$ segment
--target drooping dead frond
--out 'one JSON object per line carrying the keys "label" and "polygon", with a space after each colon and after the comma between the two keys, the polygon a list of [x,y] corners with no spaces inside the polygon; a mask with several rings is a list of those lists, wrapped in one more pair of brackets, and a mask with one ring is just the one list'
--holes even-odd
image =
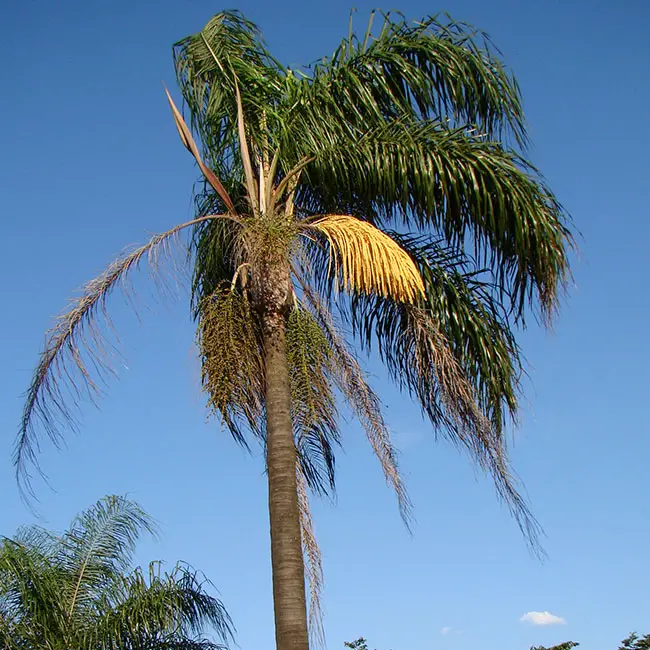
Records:
{"label": "drooping dead frond", "polygon": [[400,302],[412,303],[424,296],[424,286],[419,270],[408,254],[391,238],[373,225],[350,216],[332,214],[310,223],[306,228],[324,235],[330,246],[330,266],[332,273],[340,277],[342,286],[350,291],[379,295]]}
{"label": "drooping dead frond", "polygon": [[256,313],[252,310],[246,294],[231,287],[230,283],[225,283],[203,301],[199,308],[198,344],[202,362],[203,389],[208,394],[208,405],[222,417],[223,421],[235,439],[241,444],[246,445],[244,434],[239,426],[243,420],[257,436],[263,437],[264,389],[264,368],[262,354],[260,328]]}
{"label": "drooping dead frond", "polygon": [[35,419],[39,420],[49,438],[58,446],[62,440],[60,425],[65,424],[74,426],[73,408],[83,396],[93,400],[101,393],[99,384],[112,370],[105,343],[96,321],[98,311],[107,319],[104,309],[106,299],[119,281],[124,281],[145,257],[153,270],[157,267],[160,253],[167,252],[170,241],[180,230],[207,220],[221,218],[221,215],[209,215],[181,224],[164,233],[154,236],[148,243],[117,259],[101,274],[83,287],[82,295],[71,303],[70,308],[58,317],[49,335],[28,391],[22,418],[14,457],[19,479],[25,480],[22,486],[29,489],[29,476],[27,465],[36,464],[36,455],[39,450]]}
{"label": "drooping dead frond", "polygon": [[335,367],[338,373],[339,387],[363,428],[376,456],[380,462],[386,481],[393,489],[397,497],[400,513],[406,525],[410,529],[412,518],[412,505],[400,472],[397,459],[397,452],[392,443],[389,429],[382,415],[380,400],[365,380],[365,374],[354,357],[340,340],[336,345],[335,360]]}
{"label": "drooping dead frond", "polygon": [[330,313],[311,289],[304,286],[304,292],[315,317],[326,335],[332,350],[332,371],[335,382],[362,426],[377,458],[380,463],[386,480],[397,496],[400,513],[404,522],[409,530],[412,519],[412,505],[399,470],[396,451],[392,444],[388,427],[382,415],[381,402],[367,382],[364,373],[355,357],[348,349],[337,329]]}
{"label": "drooping dead frond", "polygon": [[302,470],[309,487],[318,493],[325,493],[334,489],[334,459],[333,446],[340,444],[335,397],[332,388],[332,355],[328,338],[310,312],[301,307],[297,307],[292,310],[287,323],[287,353],[291,386],[291,408],[295,442]]}
{"label": "drooping dead frond", "polygon": [[312,643],[318,647],[325,647],[325,638],[323,625],[322,598],[322,591],[324,582],[323,575],[321,551],[316,538],[310,509],[306,478],[298,465],[296,474],[303,554],[305,559],[305,567],[309,590],[309,627]]}

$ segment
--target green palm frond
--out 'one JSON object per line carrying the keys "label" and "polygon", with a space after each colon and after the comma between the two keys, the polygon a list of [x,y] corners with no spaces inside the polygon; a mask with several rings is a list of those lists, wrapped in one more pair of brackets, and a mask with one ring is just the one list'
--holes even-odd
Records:
{"label": "green palm frond", "polygon": [[[502,426],[501,404],[495,404],[489,383],[484,389],[492,401],[485,410],[481,408],[481,398],[475,384],[481,385],[481,379],[467,374],[439,325],[437,312],[420,307],[374,298],[369,301],[360,296],[353,312],[353,321],[367,346],[374,340],[394,382],[420,403],[422,411],[430,420],[436,432],[441,432],[451,441],[467,450],[475,462],[492,477],[498,493],[512,513],[534,552],[540,552],[539,539],[541,530],[518,489],[518,482],[509,465],[505,435]],[[500,360],[509,372],[513,362],[509,357],[503,360],[494,359],[493,372],[498,374]],[[479,342],[487,352],[494,342],[484,340]],[[507,389],[514,394],[515,388],[509,384]]]}
{"label": "green palm frond", "polygon": [[[88,630],[88,642],[105,642],[120,638],[128,649],[145,643],[149,640],[156,638],[163,649],[169,643],[212,643],[201,639],[208,626],[224,641],[233,640],[234,629],[231,619],[220,601],[210,595],[206,589],[214,587],[204,576],[184,563],[177,564],[171,572],[163,572],[159,562],[153,562],[146,573],[139,568],[117,581],[112,590],[106,592],[106,599],[100,604],[104,612],[95,625]],[[208,647],[224,647],[216,644]]]}
{"label": "green palm frond", "polygon": [[[200,313],[200,304],[203,297],[210,295],[225,283],[232,282],[238,267],[243,261],[241,254],[242,228],[228,220],[210,220],[197,224],[193,230],[189,254],[193,256],[193,273],[191,289],[193,314],[196,319]],[[195,195],[196,214],[215,214],[223,205],[219,196],[211,189],[204,188]],[[226,183],[227,190],[237,203],[242,200],[241,193],[237,194],[237,187]]]}
{"label": "green palm frond", "polygon": [[59,560],[72,580],[66,587],[62,596],[67,602],[68,616],[73,616],[79,610],[83,610],[92,604],[107,580],[124,571],[130,566],[136,543],[143,532],[156,535],[156,527],[152,519],[136,504],[122,497],[110,496],[99,502],[76,517],[71,526],[61,539]]}
{"label": "green palm frond", "polygon": [[188,639],[177,640],[171,639],[163,639],[157,642],[157,646],[162,650],[222,650],[228,647],[224,645],[215,643],[206,639],[198,639],[200,640]]}
{"label": "green palm frond", "polygon": [[13,638],[17,640],[19,633],[25,642],[37,642],[62,638],[66,627],[67,615],[63,604],[59,599],[62,580],[65,576],[56,564],[52,562],[52,556],[41,547],[32,547],[19,541],[4,538],[0,544],[0,608],[7,636],[11,630]]}
{"label": "green palm frond", "polygon": [[287,117],[287,139],[300,133],[312,152],[340,137],[355,139],[371,129],[403,116],[426,120],[431,118],[447,120],[454,126],[476,126],[483,134],[500,139],[511,133],[522,144],[526,139],[519,89],[514,79],[506,70],[488,38],[471,27],[444,17],[428,17],[416,23],[409,23],[401,15],[385,14],[383,24],[376,34],[372,32],[372,17],[363,41],[352,34],[342,42],[332,55],[318,62],[294,83],[288,85],[290,111]]}

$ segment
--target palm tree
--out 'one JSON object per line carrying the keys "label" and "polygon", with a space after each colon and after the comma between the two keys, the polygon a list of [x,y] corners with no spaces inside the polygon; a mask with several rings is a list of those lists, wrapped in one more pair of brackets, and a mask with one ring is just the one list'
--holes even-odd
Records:
{"label": "palm tree", "polygon": [[203,635],[205,626],[211,626],[222,641],[232,639],[232,623],[222,604],[208,593],[206,579],[186,565],[180,563],[169,573],[162,571],[160,563],[152,562],[146,572],[139,568],[130,570],[135,543],[142,532],[155,533],[155,527],[151,519],[137,504],[122,497],[110,496],[103,499],[75,518],[70,527],[62,536],[36,526],[21,529],[14,539],[3,539],[0,543],[0,647],[4,650],[65,650],[74,648],[98,650],[217,650],[224,647],[213,642]]}
{"label": "palm tree", "polygon": [[102,311],[107,294],[144,258],[157,259],[156,252],[183,228],[193,228],[190,250],[194,261],[192,300],[208,404],[238,442],[248,445],[248,433],[263,443],[268,474],[274,606],[278,650],[308,649],[305,571],[310,579],[312,628],[318,630],[320,559],[309,517],[307,490],[324,493],[334,488],[334,451],[341,440],[336,397],[340,394],[360,421],[407,521],[410,506],[378,399],[343,334],[352,334],[363,351],[377,350],[397,385],[418,403],[436,431],[464,449],[494,479],[497,490],[533,546],[537,545],[538,526],[520,495],[507,458],[505,429],[517,413],[522,361],[514,333],[530,313],[549,323],[569,274],[567,253],[573,241],[565,213],[537,170],[523,156],[527,139],[518,86],[486,36],[448,18],[430,17],[411,24],[398,15],[386,14],[379,29],[373,32],[373,15],[361,39],[351,31],[331,55],[304,69],[287,69],[271,56],[257,27],[237,12],[221,12],[198,33],[174,45],[174,60],[190,126],[167,93],[181,140],[196,159],[205,181],[197,197],[197,216],[114,262],[57,321],[33,378],[18,439],[16,461],[21,477],[35,460],[38,418],[55,443],[62,434],[58,423],[73,416],[62,386],[71,378],[76,389],[97,393],[93,367],[104,367],[93,319]]}

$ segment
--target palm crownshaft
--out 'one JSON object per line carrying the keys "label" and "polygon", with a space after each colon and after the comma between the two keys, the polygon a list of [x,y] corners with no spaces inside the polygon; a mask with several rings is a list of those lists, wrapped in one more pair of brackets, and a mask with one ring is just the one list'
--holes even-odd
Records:
{"label": "palm crownshaft", "polygon": [[[508,419],[515,418],[521,362],[513,328],[530,309],[550,319],[568,273],[567,250],[572,242],[565,215],[550,189],[517,149],[527,143],[518,88],[488,41],[465,25],[430,17],[414,25],[387,15],[379,29],[345,39],[332,55],[304,71],[288,70],[272,58],[256,27],[237,12],[223,12],[174,48],[177,77],[190,115],[190,128],[168,96],[182,142],[197,161],[205,179],[205,190],[197,195],[197,213],[191,249],[194,256],[193,302],[207,403],[237,440],[246,445],[249,431],[266,446],[277,645],[280,650],[306,650],[308,643],[303,575],[309,574],[313,629],[318,630],[318,593],[322,576],[304,489],[322,493],[334,488],[334,450],[340,440],[336,394],[343,396],[361,423],[407,520],[410,506],[378,399],[340,332],[341,323],[348,323],[363,349],[377,349],[398,386],[417,401],[435,429],[463,448],[489,474],[532,545],[536,545],[537,524],[520,496],[508,462],[504,435]],[[58,439],[49,407],[68,415],[55,378],[64,376],[66,350],[74,350],[115,281],[166,240],[166,232],[89,285],[84,301],[62,318],[37,370],[27,406],[16,458],[20,467],[33,457],[33,417],[40,414],[51,436]],[[68,357],[86,383],[90,375],[76,352]]]}

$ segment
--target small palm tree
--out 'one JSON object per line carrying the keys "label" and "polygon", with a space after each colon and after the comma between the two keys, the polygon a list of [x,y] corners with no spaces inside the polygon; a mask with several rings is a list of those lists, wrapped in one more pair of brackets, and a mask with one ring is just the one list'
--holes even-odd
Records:
{"label": "small palm tree", "polygon": [[56,323],[29,390],[15,458],[21,473],[35,457],[38,417],[55,443],[61,438],[60,420],[71,416],[61,385],[68,379],[94,396],[97,390],[92,369],[105,367],[93,322],[110,291],[146,257],[155,261],[157,251],[182,229],[192,227],[193,301],[207,402],[237,441],[247,445],[247,430],[264,444],[268,474],[276,635],[278,650],[305,650],[308,646],[304,557],[311,584],[311,614],[317,631],[320,560],[309,517],[307,489],[323,493],[334,488],[334,451],[340,440],[336,395],[342,395],[362,424],[406,520],[410,507],[379,401],[343,335],[347,329],[364,350],[377,349],[398,387],[417,401],[435,430],[460,446],[488,473],[530,542],[536,545],[537,525],[518,492],[507,458],[505,427],[516,415],[522,362],[513,331],[530,311],[549,322],[568,274],[567,252],[572,241],[563,210],[534,167],[522,155],[527,140],[518,86],[485,36],[446,18],[429,17],[413,24],[389,14],[376,32],[372,20],[360,39],[351,31],[332,55],[303,70],[285,68],[271,56],[256,26],[237,12],[224,12],[173,48],[177,75],[190,118],[189,127],[167,93],[180,137],[201,168],[205,188],[197,194],[197,216],[114,262]]}
{"label": "small palm tree", "polygon": [[179,564],[169,573],[163,572],[160,563],[152,562],[146,572],[139,568],[130,570],[135,541],[142,532],[154,533],[155,529],[152,521],[137,504],[120,497],[109,495],[77,517],[65,533],[58,535],[36,526],[21,529],[14,539],[3,539],[0,543],[0,647],[4,650],[66,650],[74,648],[93,650],[216,650],[223,647],[203,635],[204,627],[211,626],[223,643],[232,638],[232,623],[222,604],[206,591],[207,581],[187,565]]}

